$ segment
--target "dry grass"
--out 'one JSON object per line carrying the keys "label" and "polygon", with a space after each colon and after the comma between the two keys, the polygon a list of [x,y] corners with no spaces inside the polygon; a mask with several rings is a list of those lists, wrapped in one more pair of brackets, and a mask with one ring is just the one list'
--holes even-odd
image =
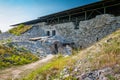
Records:
{"label": "dry grass", "polygon": [[120,64],[120,30],[119,30],[115,32],[103,39],[99,42],[94,44],[94,45],[84,50],[79,53],[79,57],[78,58],[84,61],[86,61],[86,62],[82,64],[81,69],[85,71],[85,68],[86,70],[89,66],[91,70],[98,69],[106,67],[115,65],[116,64]]}
{"label": "dry grass", "polygon": [[[51,80],[56,77],[59,78],[59,74],[58,76],[59,71],[60,71],[66,66],[72,67],[70,68],[71,70],[75,63],[75,62],[79,60],[80,61],[81,61],[80,65],[81,63],[80,70],[82,70],[78,73],[82,72],[82,73],[93,70],[100,69],[105,67],[112,66],[118,64],[120,65],[120,30],[118,30],[100,41],[96,43],[92,46],[86,49],[80,51],[76,50],[77,51],[73,50],[73,54],[75,54],[71,56],[66,58],[62,57],[56,58],[51,62],[48,63],[39,68],[33,72],[31,73],[25,78],[22,80],[46,80],[47,77],[45,76],[50,76]],[[67,80],[69,80],[74,79],[69,77],[68,78]],[[111,79],[114,77],[110,76],[108,77]]]}
{"label": "dry grass", "polygon": [[9,29],[9,33],[13,34],[18,36],[30,29],[33,27],[29,26],[26,26],[22,24],[18,26],[14,28],[13,27],[10,31]]}
{"label": "dry grass", "polygon": [[56,57],[51,61],[46,64],[45,64],[41,67],[34,71],[22,80],[47,80],[47,77],[50,76],[52,76],[49,78],[53,79],[52,78],[60,76],[58,74],[64,67],[69,65],[69,66],[73,65],[73,64],[75,61],[71,59],[73,58],[69,57],[64,57],[60,55],[57,57]]}

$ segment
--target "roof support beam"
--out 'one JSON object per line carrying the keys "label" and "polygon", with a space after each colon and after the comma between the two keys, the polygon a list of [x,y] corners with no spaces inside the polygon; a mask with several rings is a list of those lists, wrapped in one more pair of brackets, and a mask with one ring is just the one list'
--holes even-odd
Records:
{"label": "roof support beam", "polygon": [[87,11],[85,11],[85,20],[87,20]]}
{"label": "roof support beam", "polygon": [[89,15],[88,15],[87,19],[89,19],[94,12],[94,11],[93,9]]}
{"label": "roof support beam", "polygon": [[[111,0],[109,1],[107,1],[103,2],[103,1],[98,3],[92,4],[78,8],[73,9],[61,12],[53,14],[46,16],[41,17],[38,19],[26,22],[13,25],[11,26],[16,26],[20,24],[23,24],[28,25],[38,23],[43,21],[47,21],[49,24],[52,20],[53,22],[53,19],[51,18],[56,17],[54,20],[55,21],[58,22],[60,22],[61,19],[62,22],[61,18],[65,17],[69,17],[66,19],[69,21],[71,21],[73,16],[76,15],[74,16],[79,15],[80,15],[84,17],[85,20],[90,19],[88,18],[93,16],[94,17],[93,13],[95,12],[91,12],[94,11],[96,12],[94,13],[100,13],[104,14],[102,13],[106,14],[107,13],[107,9],[110,9],[108,8],[116,6],[120,7],[117,5],[120,5],[120,1],[118,0]],[[60,19],[59,21],[58,16]],[[110,2],[110,4],[108,3]]]}
{"label": "roof support beam", "polygon": [[69,15],[69,21],[71,21],[71,15]]}
{"label": "roof support beam", "polygon": [[103,13],[97,10],[95,11],[98,12],[100,14],[101,14]]}
{"label": "roof support beam", "polygon": [[60,21],[59,16],[58,18],[58,24]]}
{"label": "roof support beam", "polygon": [[76,25],[78,21],[78,20],[77,16],[76,19]]}
{"label": "roof support beam", "polygon": [[106,7],[104,7],[104,14],[106,14]]}
{"label": "roof support beam", "polygon": [[49,20],[47,18],[47,23],[49,23]]}

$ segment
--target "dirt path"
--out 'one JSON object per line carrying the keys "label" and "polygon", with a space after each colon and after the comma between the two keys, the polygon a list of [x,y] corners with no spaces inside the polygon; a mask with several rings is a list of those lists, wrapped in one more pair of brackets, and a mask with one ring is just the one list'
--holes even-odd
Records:
{"label": "dirt path", "polygon": [[2,70],[0,72],[0,80],[6,80],[10,79],[15,80],[13,79],[19,78],[26,75],[27,74],[39,67],[50,60],[55,56],[51,55],[48,55],[47,57],[43,59],[33,63],[26,65],[17,67],[13,67],[8,69]]}

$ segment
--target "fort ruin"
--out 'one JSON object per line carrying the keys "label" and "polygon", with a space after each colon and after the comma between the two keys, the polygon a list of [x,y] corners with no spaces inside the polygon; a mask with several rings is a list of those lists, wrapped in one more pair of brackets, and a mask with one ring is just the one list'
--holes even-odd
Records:
{"label": "fort ruin", "polygon": [[[21,24],[27,25],[31,25],[32,27],[33,28],[29,30],[20,37],[16,39],[13,39],[15,43],[16,43],[25,47],[33,52],[44,53],[70,53],[68,52],[72,50],[69,48],[71,47],[74,48],[84,48],[89,46],[98,41],[104,37],[120,28],[120,1],[118,0],[104,0],[106,1],[101,1],[86,5],[60,12],[52,14],[46,16],[40,17],[37,19],[21,23],[13,25],[11,26],[17,26]],[[71,46],[69,47],[67,45]],[[41,52],[42,51],[44,52]]]}

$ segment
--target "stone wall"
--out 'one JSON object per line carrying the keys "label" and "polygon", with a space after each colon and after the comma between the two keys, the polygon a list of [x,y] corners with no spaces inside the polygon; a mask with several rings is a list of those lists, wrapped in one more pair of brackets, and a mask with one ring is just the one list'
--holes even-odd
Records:
{"label": "stone wall", "polygon": [[[19,36],[16,36],[11,34],[7,32],[0,34],[0,40],[12,39],[12,41],[13,43],[18,45],[19,46],[24,47],[31,51],[31,52],[39,54],[41,56],[43,56],[47,54],[53,53],[55,51],[54,46],[56,43],[57,41],[58,45],[58,52],[60,53],[64,52],[65,53],[70,53],[70,48],[62,45],[62,43],[74,42],[75,43],[74,47],[81,48],[87,47],[98,41],[104,37],[108,35],[113,32],[119,28],[120,28],[120,17],[115,17],[112,15],[106,14],[102,14],[104,15],[99,15],[92,19],[84,21],[81,21],[80,20],[78,28],[80,29],[75,29],[75,24],[72,22],[58,24],[52,25],[48,25],[44,22],[32,25],[33,27],[29,30],[23,34]],[[42,42],[41,40],[35,41],[30,41],[29,38],[42,37],[43,37],[47,36],[46,32],[49,31],[50,31],[51,37],[49,38],[45,38]],[[56,31],[56,35],[54,36],[52,36],[52,31],[54,30]]]}
{"label": "stone wall", "polygon": [[79,29],[75,29],[75,26],[73,22],[59,24],[53,25],[47,25],[39,26],[45,31],[50,30],[48,31],[56,30],[57,34],[55,35],[59,37],[57,38],[62,38],[62,40],[63,40],[76,43],[76,46],[79,47],[87,47],[103,38],[104,37],[115,31],[116,29],[120,28],[120,17],[114,17],[113,15],[105,14],[103,15],[99,15],[92,19],[84,21],[80,21],[79,24]]}

